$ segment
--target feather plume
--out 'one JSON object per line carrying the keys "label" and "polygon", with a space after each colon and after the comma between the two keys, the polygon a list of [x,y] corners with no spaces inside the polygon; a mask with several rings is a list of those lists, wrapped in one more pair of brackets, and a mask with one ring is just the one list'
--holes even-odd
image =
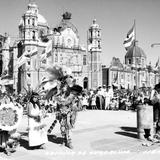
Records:
{"label": "feather plume", "polygon": [[[60,97],[60,100],[57,99],[57,101],[61,102],[62,98],[62,95],[67,97],[67,95],[69,95],[72,91],[72,94],[76,96],[82,93],[82,87],[78,85],[75,84],[75,80],[74,79],[71,75],[71,69],[64,66],[63,67],[57,66],[52,66],[54,67],[49,67],[45,69],[48,75],[48,77],[45,77],[42,82],[40,86],[42,88],[43,86],[43,90],[47,91],[46,92],[46,96],[45,97],[48,101],[53,95],[56,98]],[[47,86],[49,87],[46,87]]]}
{"label": "feather plume", "polygon": [[58,92],[58,90],[56,86],[55,88],[53,88],[47,92],[45,97],[48,101],[52,96],[55,96]]}
{"label": "feather plume", "polygon": [[63,72],[62,67],[56,66],[52,66],[54,67],[48,67],[44,70],[47,72],[47,77],[44,77],[44,78],[39,86],[39,88],[43,88],[45,90],[49,90],[56,87],[58,83],[58,81],[60,81],[64,76]]}
{"label": "feather plume", "polygon": [[47,68],[46,71],[47,72],[49,73],[49,80],[51,81],[58,80],[62,77],[64,76],[62,68],[58,66],[54,66],[51,68]]}

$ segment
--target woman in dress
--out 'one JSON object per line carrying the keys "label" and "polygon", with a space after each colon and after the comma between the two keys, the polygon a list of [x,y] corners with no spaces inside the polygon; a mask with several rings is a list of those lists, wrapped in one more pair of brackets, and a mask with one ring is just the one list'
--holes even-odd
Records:
{"label": "woman in dress", "polygon": [[82,110],[84,110],[85,111],[88,107],[88,99],[87,95],[83,94],[82,97]]}
{"label": "woman in dress", "polygon": [[39,95],[36,93],[32,93],[32,95],[29,103],[28,110],[28,117],[29,133],[29,147],[32,147],[34,149],[38,148],[43,149],[45,148],[44,145],[48,140],[47,135],[47,131],[45,130],[45,126],[42,122],[42,119],[43,117],[39,103],[39,99],[38,101]]}
{"label": "woman in dress", "polygon": [[105,94],[105,110],[109,110],[110,99],[110,95],[108,91],[108,89],[107,87]]}

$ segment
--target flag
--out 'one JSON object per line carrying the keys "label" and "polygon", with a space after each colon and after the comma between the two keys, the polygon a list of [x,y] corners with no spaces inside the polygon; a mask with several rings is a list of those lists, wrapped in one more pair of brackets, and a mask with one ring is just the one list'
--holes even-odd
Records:
{"label": "flag", "polygon": [[92,43],[88,45],[88,51],[92,51],[92,50],[94,47],[94,45]]}
{"label": "flag", "polygon": [[155,68],[158,69],[159,65],[159,57],[156,63]]}
{"label": "flag", "polygon": [[30,51],[26,52],[25,56],[26,54],[26,57],[30,58],[30,57],[35,55],[39,52],[38,51],[37,47],[33,47],[35,48]]}
{"label": "flag", "polygon": [[46,57],[49,58],[47,57],[51,56],[52,50],[52,41],[51,39],[48,43],[47,47],[46,48]]}
{"label": "flag", "polygon": [[51,56],[52,52],[52,40],[49,40],[46,45],[46,47],[42,52],[40,57],[41,61],[42,61],[50,56]]}
{"label": "flag", "polygon": [[32,56],[36,55],[38,52],[38,50],[36,46],[33,50],[32,49],[30,55],[31,53],[31,57]]}
{"label": "flag", "polygon": [[118,69],[117,72],[114,78],[114,82],[112,83],[118,83]]}
{"label": "flag", "polygon": [[41,62],[42,61],[46,59],[45,49],[44,49],[41,54],[40,57]]}
{"label": "flag", "polygon": [[27,53],[25,53],[23,54],[18,58],[16,63],[18,63],[16,65],[18,68],[27,62],[27,60],[31,59],[25,54]]}
{"label": "flag", "polygon": [[123,43],[126,50],[127,50],[134,44],[135,40],[135,22],[134,24],[130,30],[129,30],[125,39]]}

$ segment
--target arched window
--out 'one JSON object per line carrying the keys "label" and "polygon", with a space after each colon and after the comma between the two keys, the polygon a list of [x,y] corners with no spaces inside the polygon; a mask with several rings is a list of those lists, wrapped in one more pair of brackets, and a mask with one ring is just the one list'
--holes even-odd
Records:
{"label": "arched window", "polygon": [[87,59],[86,55],[83,55],[83,65],[86,65],[87,63]]}
{"label": "arched window", "polygon": [[83,87],[84,89],[88,89],[88,78],[86,76],[83,81]]}
{"label": "arched window", "polygon": [[139,58],[136,58],[136,63],[138,66],[139,62]]}
{"label": "arched window", "polygon": [[35,35],[35,31],[32,31],[32,39],[35,40],[36,39]]}
{"label": "arched window", "polygon": [[98,43],[98,48],[101,49],[101,44],[99,40]]}
{"label": "arched window", "polygon": [[35,19],[33,17],[32,21],[32,25],[35,26]]}
{"label": "arched window", "polygon": [[142,59],[142,66],[144,66],[144,59]]}
{"label": "arched window", "polygon": [[98,29],[98,37],[100,37],[100,31]]}
{"label": "arched window", "polygon": [[30,19],[28,19],[28,26],[30,23]]}
{"label": "arched window", "polygon": [[131,59],[128,59],[128,64],[131,64],[132,60],[131,62]]}
{"label": "arched window", "polygon": [[42,38],[44,34],[44,30],[42,28],[39,32],[39,37],[41,37]]}

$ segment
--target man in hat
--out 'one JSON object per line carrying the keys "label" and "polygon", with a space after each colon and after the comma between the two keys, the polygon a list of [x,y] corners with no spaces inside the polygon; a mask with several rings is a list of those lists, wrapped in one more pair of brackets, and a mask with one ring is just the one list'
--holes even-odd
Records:
{"label": "man in hat", "polygon": [[154,117],[153,115],[154,122],[154,126],[156,137],[157,135],[159,139],[160,137],[160,83],[158,84],[156,84],[155,87],[151,92],[151,94],[150,99],[153,105],[153,109]]}

